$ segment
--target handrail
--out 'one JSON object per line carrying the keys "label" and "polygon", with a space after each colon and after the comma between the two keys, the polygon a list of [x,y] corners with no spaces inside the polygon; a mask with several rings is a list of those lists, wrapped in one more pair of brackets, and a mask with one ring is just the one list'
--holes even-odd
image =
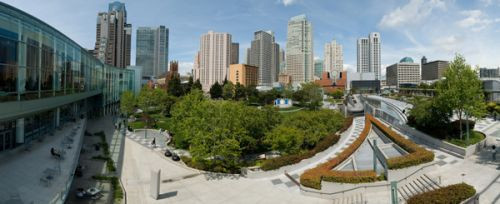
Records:
{"label": "handrail", "polygon": [[[312,193],[317,193],[323,195],[333,195],[347,192],[362,188],[367,188],[378,187],[389,186],[390,184],[391,183],[386,183],[384,184],[375,185],[367,186],[360,186],[349,189],[336,192],[320,192],[307,189],[304,189],[308,187],[303,187],[303,185],[301,185],[299,186],[300,190],[305,192]],[[424,169],[436,164],[437,163],[432,162],[432,163],[421,166],[420,168],[416,170],[412,173],[405,177],[399,180],[397,180],[398,183],[412,176],[418,172]]]}

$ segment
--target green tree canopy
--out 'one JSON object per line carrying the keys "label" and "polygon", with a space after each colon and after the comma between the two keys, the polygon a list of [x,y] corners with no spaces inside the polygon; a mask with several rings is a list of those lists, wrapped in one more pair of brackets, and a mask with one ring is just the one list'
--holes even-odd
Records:
{"label": "green tree canopy", "polygon": [[193,85],[191,89],[195,89],[202,90],[202,86],[200,81],[198,78]]}
{"label": "green tree canopy", "polygon": [[168,82],[168,88],[167,92],[172,95],[178,97],[183,95],[183,88],[181,84],[181,82],[179,76],[175,76],[170,80]]}
{"label": "green tree canopy", "polygon": [[478,77],[476,72],[472,69],[470,65],[466,64],[465,58],[461,55],[457,55],[454,60],[450,63],[449,67],[444,74],[444,79],[439,82],[436,89],[437,91],[437,98],[440,102],[438,103],[445,105],[457,115],[460,123],[460,139],[462,139],[462,120],[465,115],[476,118],[476,119],[483,118],[485,114],[485,106],[483,92],[481,88],[482,84]]}
{"label": "green tree canopy", "polygon": [[225,84],[223,86],[222,97],[226,100],[228,100],[233,99],[234,93],[234,88],[235,88],[233,83],[231,82],[225,82]]}
{"label": "green tree canopy", "polygon": [[239,83],[236,83],[234,90],[234,99],[237,100],[241,100],[246,98],[246,91],[245,87],[238,82]]}
{"label": "green tree canopy", "polygon": [[217,82],[215,82],[211,87],[209,92],[212,99],[218,99],[222,97],[223,91],[222,86]]}
{"label": "green tree canopy", "polygon": [[129,91],[126,91],[122,93],[120,101],[120,108],[122,113],[126,115],[129,115],[133,113],[137,102],[136,98],[133,92]]}

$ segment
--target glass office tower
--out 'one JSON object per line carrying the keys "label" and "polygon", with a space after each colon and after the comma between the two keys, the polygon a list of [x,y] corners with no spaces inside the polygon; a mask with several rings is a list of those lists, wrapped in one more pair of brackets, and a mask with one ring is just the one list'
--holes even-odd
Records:
{"label": "glass office tower", "polygon": [[11,149],[53,132],[54,129],[66,122],[73,120],[77,117],[90,116],[106,114],[117,110],[120,96],[123,91],[130,90],[134,87],[134,72],[130,70],[117,68],[106,65],[99,61],[88,51],[54,28],[38,19],[18,9],[4,3],[0,2],[0,151]]}

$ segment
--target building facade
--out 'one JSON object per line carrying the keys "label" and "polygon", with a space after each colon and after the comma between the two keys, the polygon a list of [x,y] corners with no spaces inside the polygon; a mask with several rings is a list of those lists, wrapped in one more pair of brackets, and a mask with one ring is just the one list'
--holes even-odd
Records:
{"label": "building facade", "polygon": [[231,60],[230,64],[239,64],[239,43],[234,43],[234,41],[231,45]]}
{"label": "building facade", "polygon": [[286,73],[292,77],[293,83],[298,83],[309,82],[313,80],[314,71],[313,50],[313,41],[312,26],[311,22],[307,19],[306,15],[301,15],[292,17],[288,23],[287,39],[286,52]]}
{"label": "building facade", "polygon": [[229,70],[229,75],[228,80],[232,82],[233,84],[237,84],[238,83],[246,87],[251,86],[256,86],[258,83],[259,68],[255,66],[243,64],[231,64]]}
{"label": "building facade", "polygon": [[196,76],[195,80],[199,79],[202,85],[204,91],[208,91],[212,85],[216,82],[222,83],[227,78],[230,63],[232,42],[231,41],[231,35],[227,33],[221,33],[210,31],[206,34],[203,34],[200,41],[200,49],[198,53],[198,58],[198,62],[194,61],[197,65],[194,76]]}
{"label": "building facade", "polygon": [[359,38],[357,41],[357,72],[371,72],[375,73],[375,79],[380,81],[381,69],[381,46],[380,33],[374,32],[369,34],[368,38]]}
{"label": "building facade", "polygon": [[484,68],[480,68],[479,73],[479,77],[482,78],[500,78],[500,68]]}
{"label": "building facade", "polygon": [[150,76],[158,78],[162,75],[166,74],[168,70],[168,60],[169,38],[169,30],[164,26],[157,27],[138,27],[137,31],[136,40],[136,65],[143,67],[143,76]]}
{"label": "building facade", "polygon": [[249,64],[255,66],[259,68],[259,78],[258,76],[260,86],[271,86],[274,81],[275,83],[278,79],[279,69],[279,45],[275,41],[274,33],[270,31],[258,31],[254,33],[254,39],[251,43],[250,53],[249,58],[250,59]]}
{"label": "building facade", "polygon": [[103,63],[68,37],[46,23],[16,8],[0,2],[0,71],[0,152],[28,144],[48,134],[52,134],[55,129],[76,118],[81,117],[106,114],[117,110],[120,96],[123,91],[134,89],[134,70],[117,68]]}
{"label": "building facade", "polygon": [[323,70],[329,72],[332,76],[334,78],[338,77],[339,73],[343,71],[343,54],[342,45],[341,45],[334,40],[332,40],[332,41],[325,44],[324,49],[324,66]]}
{"label": "building facade", "polygon": [[398,88],[403,85],[416,85],[420,84],[421,80],[420,69],[420,64],[414,63],[413,59],[409,57],[406,57],[402,59],[401,58],[400,62],[387,67],[386,80],[386,84],[389,86],[395,86]]}
{"label": "building facade", "polygon": [[438,80],[442,78],[446,69],[447,69],[449,65],[449,61],[438,60],[430,62],[427,62],[427,60],[424,55],[424,58],[421,60],[422,64],[421,63],[422,68],[421,72],[422,80]]}
{"label": "building facade", "polygon": [[94,56],[106,64],[117,67],[124,68],[130,65],[131,49],[131,45],[132,25],[127,23],[127,13],[124,5],[126,4],[116,1],[109,4],[108,12],[102,12],[98,13],[96,29],[96,40],[94,52]]}
{"label": "building facade", "polygon": [[[319,59],[318,59],[314,61],[314,77],[318,79],[321,79],[322,78],[322,74],[324,70],[324,64],[323,60]],[[332,78],[334,78],[333,76]]]}

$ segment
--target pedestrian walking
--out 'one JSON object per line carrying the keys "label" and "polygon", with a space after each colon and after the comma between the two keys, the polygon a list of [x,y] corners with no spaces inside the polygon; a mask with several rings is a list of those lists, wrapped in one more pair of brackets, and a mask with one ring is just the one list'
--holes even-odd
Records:
{"label": "pedestrian walking", "polygon": [[156,148],[156,140],[155,139],[157,138],[154,137],[151,143],[151,145],[154,147],[152,148]]}

